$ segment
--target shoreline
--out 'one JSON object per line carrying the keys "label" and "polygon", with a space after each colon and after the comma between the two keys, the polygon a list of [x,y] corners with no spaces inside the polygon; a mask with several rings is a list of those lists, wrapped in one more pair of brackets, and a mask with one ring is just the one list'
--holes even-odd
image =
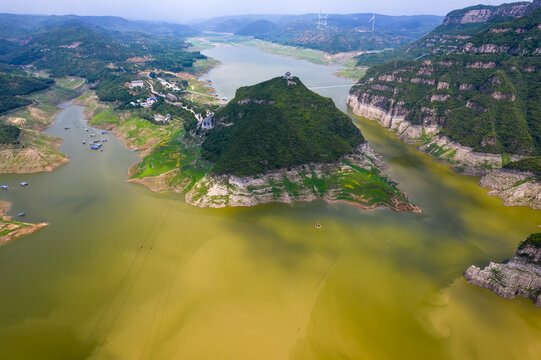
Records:
{"label": "shoreline", "polygon": [[49,224],[45,222],[40,223],[36,224],[13,221],[11,216],[7,215],[11,207],[11,203],[0,200],[0,246],[4,245],[11,241],[19,238],[23,236],[31,234],[35,232],[48,226]]}
{"label": "shoreline", "polygon": [[[503,168],[503,162],[501,154],[475,152],[472,148],[454,142],[444,136],[439,135],[439,128],[435,126],[414,125],[405,120],[405,116],[399,108],[391,111],[386,111],[371,104],[360,103],[358,95],[349,93],[347,105],[356,116],[362,117],[376,122],[381,126],[392,132],[402,141],[409,144],[419,144],[417,150],[430,156],[440,163],[450,166],[451,170],[456,174],[481,177],[478,183],[480,187],[487,189],[488,195],[501,197],[504,206],[526,206],[536,209],[541,209],[541,184],[532,179],[532,175],[526,172],[507,170]],[[519,155],[509,155],[510,161],[516,161],[527,157]],[[516,178],[516,181],[512,182],[510,178]]]}

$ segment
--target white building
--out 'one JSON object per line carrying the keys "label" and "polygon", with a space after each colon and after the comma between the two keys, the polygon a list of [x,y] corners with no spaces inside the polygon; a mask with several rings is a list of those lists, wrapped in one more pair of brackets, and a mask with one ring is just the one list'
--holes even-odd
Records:
{"label": "white building", "polygon": [[137,81],[132,81],[129,86],[130,90],[131,89],[139,87],[144,88],[144,81],[142,80],[135,80]]}
{"label": "white building", "polygon": [[213,115],[210,115],[203,119],[201,127],[204,130],[209,130],[213,128],[214,126],[214,120]]}

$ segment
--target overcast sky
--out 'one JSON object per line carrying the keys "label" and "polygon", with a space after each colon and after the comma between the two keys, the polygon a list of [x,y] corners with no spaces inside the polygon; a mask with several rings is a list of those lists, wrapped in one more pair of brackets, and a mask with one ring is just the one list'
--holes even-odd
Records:
{"label": "overcast sky", "polygon": [[[322,11],[328,13],[347,13],[374,12],[382,14],[395,15],[430,14],[443,15],[452,10],[477,4],[477,0],[325,0],[267,0],[263,1],[251,0],[163,0],[157,1],[139,0],[7,0],[2,0],[0,6],[0,12],[27,14],[43,14],[114,15],[134,19],[165,20],[175,22],[185,22],[195,19],[202,19],[221,15],[256,14],[286,14],[312,13]],[[510,1],[486,0],[479,3],[496,5]]]}

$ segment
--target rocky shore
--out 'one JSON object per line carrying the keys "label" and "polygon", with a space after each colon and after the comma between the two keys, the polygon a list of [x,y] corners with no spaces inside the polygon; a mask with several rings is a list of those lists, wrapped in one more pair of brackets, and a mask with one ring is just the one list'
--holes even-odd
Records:
{"label": "rocky shore", "polygon": [[[395,188],[396,184],[380,174],[378,180],[388,182],[384,184],[397,192],[389,194],[387,199],[375,199],[367,189],[374,184],[368,182],[363,190],[363,183],[354,179],[350,185],[346,179],[350,176],[356,176],[359,168],[365,171],[374,171],[377,162],[382,167],[377,155],[365,143],[357,153],[347,156],[340,162],[324,164],[310,164],[298,166],[287,169],[280,169],[256,176],[214,175],[208,174],[191,188],[186,194],[186,200],[189,204],[200,207],[220,208],[225,207],[252,206],[272,202],[290,203],[299,202],[311,202],[319,199],[329,203],[341,202],[365,209],[372,209],[379,206],[384,206],[396,211],[403,211],[415,213],[422,213],[421,209],[409,202],[405,193],[401,192]],[[354,183],[358,185],[356,189]]]}
{"label": "rocky shore", "polygon": [[504,200],[504,205],[509,206],[528,206],[534,209],[541,209],[541,184],[532,173],[510,170],[500,169],[491,172],[481,178],[479,185],[492,191],[487,194],[497,196]]}
{"label": "rocky shore", "polygon": [[[402,141],[409,143],[421,143],[418,149],[423,152],[433,155],[438,161],[451,165],[455,171],[468,175],[482,176],[479,185],[490,190],[489,194],[503,198],[505,206],[529,206],[535,209],[541,209],[541,185],[530,173],[500,169],[503,165],[501,154],[495,154],[475,152],[472,148],[451,141],[446,137],[439,135],[439,128],[435,125],[414,125],[405,120],[405,112],[399,104],[393,104],[391,112],[377,106],[378,101],[360,97],[352,93],[348,97],[348,104],[355,115],[377,121],[380,125],[395,133]],[[509,155],[509,161],[517,161],[525,157],[516,155]]]}
{"label": "rocky shore", "polygon": [[[461,167],[463,173],[471,175],[482,176],[489,168],[502,168],[502,158],[500,154],[495,154],[475,152],[472,148],[461,145],[448,139],[447,137],[439,135],[439,127],[436,125],[415,125],[405,120],[406,110],[402,108],[400,104],[393,104],[390,111],[385,110],[381,107],[378,107],[378,99],[361,97],[361,98],[355,94],[349,94],[347,102],[355,115],[377,121],[380,125],[395,133],[402,141],[409,143],[422,143],[418,150],[434,155],[437,159],[441,161],[457,167]],[[511,155],[509,160],[514,161],[519,160],[524,157]]]}
{"label": "rocky shore", "polygon": [[512,260],[504,264],[495,263],[491,262],[488,266],[482,269],[473,265],[467,269],[464,275],[468,283],[489,289],[498,295],[504,298],[513,299],[517,296],[529,298],[533,300],[536,307],[541,308],[541,233],[532,234],[532,235],[520,245],[518,250]]}

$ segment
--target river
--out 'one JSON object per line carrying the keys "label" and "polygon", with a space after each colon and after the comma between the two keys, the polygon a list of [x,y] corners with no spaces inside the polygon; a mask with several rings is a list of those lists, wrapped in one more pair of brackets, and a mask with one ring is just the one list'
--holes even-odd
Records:
{"label": "river", "polygon": [[[0,359],[454,359],[538,359],[541,352],[541,313],[529,299],[506,300],[464,281],[462,274],[470,264],[482,265],[512,257],[518,243],[541,225],[541,212],[526,208],[506,207],[476,184],[477,178],[461,176],[402,142],[374,122],[352,117],[375,150],[382,154],[391,167],[386,171],[409,194],[411,201],[425,210],[423,215],[397,213],[385,208],[367,211],[340,204],[271,204],[250,208],[226,209],[201,209],[187,206],[178,194],[154,194],[141,186],[125,182],[129,166],[138,160],[136,155],[110,134],[102,152],[90,150],[80,142],[87,136],[81,107],[67,104],[47,133],[65,138],[60,150],[70,156],[72,162],[50,173],[0,176],[0,182],[14,189],[0,193],[1,199],[13,202],[13,214],[25,210],[28,222],[50,221],[48,228],[0,247]],[[204,52],[223,63],[207,75],[221,96],[232,98],[237,87],[249,85],[290,71],[310,87],[345,85],[352,82],[332,75],[336,68],[314,65],[304,61],[267,54],[251,47],[218,47]],[[316,90],[334,99],[339,108],[346,111],[347,86]],[[324,226],[320,232],[313,228],[317,220]],[[30,185],[22,189],[17,183],[26,180]]]}

